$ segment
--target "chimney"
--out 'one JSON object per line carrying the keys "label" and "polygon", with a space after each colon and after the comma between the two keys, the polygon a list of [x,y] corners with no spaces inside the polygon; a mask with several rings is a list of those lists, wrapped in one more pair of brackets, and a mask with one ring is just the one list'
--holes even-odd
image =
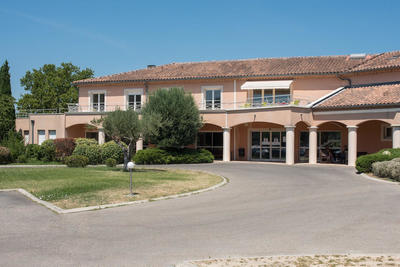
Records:
{"label": "chimney", "polygon": [[155,66],[157,65],[149,64],[151,65],[147,65],[147,67],[148,69],[153,68],[157,67]]}

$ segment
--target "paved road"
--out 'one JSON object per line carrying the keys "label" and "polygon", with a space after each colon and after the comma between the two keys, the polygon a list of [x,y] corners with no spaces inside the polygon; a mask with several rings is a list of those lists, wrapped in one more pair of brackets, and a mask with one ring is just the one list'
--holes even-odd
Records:
{"label": "paved road", "polygon": [[252,163],[220,163],[207,165],[178,166],[184,168],[207,170],[229,177],[230,183],[216,190],[184,198],[153,202],[137,205],[74,214],[58,215],[14,192],[0,193],[0,265],[41,266],[71,265],[134,266],[170,266],[185,260],[213,257],[270,255],[277,254],[352,253],[400,253],[400,186],[372,181],[355,174],[352,168],[332,166],[285,165]]}

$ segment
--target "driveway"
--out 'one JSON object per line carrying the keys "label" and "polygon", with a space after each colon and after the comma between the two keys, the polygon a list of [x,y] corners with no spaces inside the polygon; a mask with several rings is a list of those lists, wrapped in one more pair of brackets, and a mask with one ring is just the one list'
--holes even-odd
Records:
{"label": "driveway", "polygon": [[67,265],[148,266],[169,266],[186,260],[213,257],[272,255],[283,254],[379,253],[400,254],[400,186],[368,180],[354,173],[354,169],[343,166],[317,166],[301,165],[289,166],[277,164],[249,163],[217,163],[201,165],[181,165],[176,167],[211,171],[228,177],[231,183],[212,191],[187,197],[96,211],[62,215],[58,215],[15,192],[0,192],[0,265],[43,266]]}

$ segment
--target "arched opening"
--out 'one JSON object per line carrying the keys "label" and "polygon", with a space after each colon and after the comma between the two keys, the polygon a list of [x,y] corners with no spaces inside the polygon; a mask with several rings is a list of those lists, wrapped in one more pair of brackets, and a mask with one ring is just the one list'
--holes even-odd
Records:
{"label": "arched opening", "polygon": [[345,124],[335,121],[328,121],[330,122],[325,122],[318,125],[317,136],[317,162],[322,163],[328,163],[345,164],[347,161],[347,149],[348,147],[347,128]]}
{"label": "arched opening", "polygon": [[358,126],[357,133],[357,155],[359,156],[365,154],[374,153],[382,149],[387,148],[392,148],[392,130],[391,125],[383,121],[379,120],[369,120],[361,123],[356,126]]}
{"label": "arched opening", "polygon": [[279,124],[266,122],[249,122],[247,123],[242,123],[231,127],[231,155],[234,160],[243,160],[266,161],[285,161],[286,155],[286,132],[284,126]]}
{"label": "arched opening", "polygon": [[310,125],[302,121],[299,122],[294,125],[296,126],[295,131],[295,162],[305,163],[309,161],[309,127]]}
{"label": "arched opening", "polygon": [[223,131],[221,127],[213,124],[207,123],[205,123],[199,131],[197,136],[196,145],[197,148],[201,148],[209,150],[214,156],[214,158],[219,160],[222,159],[223,153]]}
{"label": "arched opening", "polygon": [[66,128],[66,135],[67,137],[78,138],[87,138],[96,139],[98,142],[98,129],[94,126],[87,124],[76,124]]}

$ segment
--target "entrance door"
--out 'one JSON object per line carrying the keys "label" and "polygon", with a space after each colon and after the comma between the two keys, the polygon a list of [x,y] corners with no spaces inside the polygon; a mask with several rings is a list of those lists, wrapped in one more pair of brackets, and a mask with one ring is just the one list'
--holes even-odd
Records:
{"label": "entrance door", "polygon": [[281,161],[285,160],[286,140],[284,131],[251,131],[251,160],[277,161]]}

